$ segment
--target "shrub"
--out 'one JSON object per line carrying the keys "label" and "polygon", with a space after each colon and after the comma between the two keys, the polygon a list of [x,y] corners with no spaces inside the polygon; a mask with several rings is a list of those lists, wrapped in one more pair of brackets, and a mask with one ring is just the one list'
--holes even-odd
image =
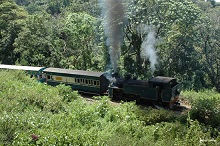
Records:
{"label": "shrub", "polygon": [[60,84],[57,86],[56,87],[58,91],[59,95],[63,97],[63,101],[68,102],[69,102],[80,97],[77,91],[73,91],[71,87],[72,86],[67,86],[64,84]]}
{"label": "shrub", "polygon": [[192,108],[190,112],[191,116],[193,119],[197,119],[198,121],[206,124],[207,125],[211,125],[211,126],[216,128],[220,128],[220,122],[219,124],[220,118],[220,108],[219,99],[215,98],[216,97],[206,98],[202,97],[199,99],[195,100],[192,104]]}
{"label": "shrub", "polygon": [[144,109],[140,109],[136,110],[136,114],[138,118],[139,120],[140,118],[140,120],[145,122],[145,124],[149,125],[158,123],[163,122],[170,122],[175,120],[175,117],[173,113],[167,110],[161,109],[161,110],[150,108],[146,108]]}
{"label": "shrub", "polygon": [[192,108],[190,111],[190,114],[191,118],[195,120],[195,119],[202,123],[207,124],[205,125],[210,125],[215,128],[220,128],[220,122],[219,124],[220,118],[220,94],[213,91],[207,90],[206,91],[194,92],[195,91],[188,92],[190,91],[185,91],[183,94],[184,97],[191,100]]}
{"label": "shrub", "polygon": [[1,113],[0,118],[0,145],[8,145],[12,144],[12,143],[14,139],[16,130],[17,130],[16,127],[14,119],[9,115],[5,113],[5,114],[2,115]]}

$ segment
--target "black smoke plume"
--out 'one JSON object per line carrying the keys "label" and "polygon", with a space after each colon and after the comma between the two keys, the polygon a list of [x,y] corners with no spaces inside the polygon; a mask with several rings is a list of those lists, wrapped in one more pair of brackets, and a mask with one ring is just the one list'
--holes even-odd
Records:
{"label": "black smoke plume", "polygon": [[103,10],[105,33],[105,34],[107,37],[107,46],[109,47],[109,51],[112,67],[113,65],[114,72],[117,72],[118,65],[118,61],[120,54],[120,49],[123,36],[123,27],[125,18],[124,15],[124,8],[122,2],[122,0],[102,0],[101,2],[101,6]]}

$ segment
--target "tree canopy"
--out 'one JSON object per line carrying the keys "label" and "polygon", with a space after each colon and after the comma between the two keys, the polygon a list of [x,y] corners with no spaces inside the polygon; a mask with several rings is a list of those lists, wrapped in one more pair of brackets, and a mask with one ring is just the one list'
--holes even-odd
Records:
{"label": "tree canopy", "polygon": [[8,63],[10,64],[14,63],[19,56],[15,56],[15,55],[13,52],[14,48],[13,45],[14,41],[17,37],[18,33],[20,32],[23,25],[24,25],[24,21],[27,16],[27,14],[25,10],[21,7],[18,6],[14,1],[10,0],[2,0],[0,3],[0,46],[0,62],[4,63]]}
{"label": "tree canopy", "polygon": [[[208,1],[206,2],[199,0],[121,0],[124,8],[125,20],[123,23],[123,37],[119,60],[119,73],[130,73],[141,78],[146,79],[153,75],[162,75],[176,77],[184,83],[184,88],[194,89],[198,90],[204,88],[214,88],[220,91],[220,66],[219,49],[220,29],[219,25],[220,15],[220,6],[218,2]],[[101,9],[102,3],[98,0],[72,0],[48,0],[2,0],[0,3],[0,62],[7,64],[15,64],[39,66],[51,66],[65,68],[104,71],[111,70],[109,51],[107,50],[112,47],[106,44],[107,37],[105,35],[105,12]],[[152,70],[152,64],[155,68]]]}

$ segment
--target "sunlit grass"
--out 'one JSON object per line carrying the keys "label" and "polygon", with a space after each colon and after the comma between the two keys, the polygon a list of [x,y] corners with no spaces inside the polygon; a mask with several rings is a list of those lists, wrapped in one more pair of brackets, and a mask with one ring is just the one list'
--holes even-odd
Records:
{"label": "sunlit grass", "polygon": [[[216,142],[208,142],[208,145],[219,144],[219,136],[212,127],[206,128],[208,126],[199,123],[193,114],[200,110],[192,110],[189,115],[177,116],[171,111],[165,110],[159,110],[147,107],[143,109],[138,106],[133,102],[126,102],[116,106],[111,104],[107,96],[97,99],[93,104],[89,103],[84,99],[75,91],[73,92],[70,87],[62,85],[54,87],[39,83],[35,80],[28,77],[22,72],[12,71],[0,71],[0,76],[5,77],[0,79],[0,145],[121,145],[170,145],[201,145],[200,139],[214,139]],[[197,102],[200,98],[199,94],[192,92],[184,92],[185,95],[194,97],[192,101],[195,108],[201,108]],[[213,123],[203,123],[206,124],[213,124],[212,126],[216,127]]]}

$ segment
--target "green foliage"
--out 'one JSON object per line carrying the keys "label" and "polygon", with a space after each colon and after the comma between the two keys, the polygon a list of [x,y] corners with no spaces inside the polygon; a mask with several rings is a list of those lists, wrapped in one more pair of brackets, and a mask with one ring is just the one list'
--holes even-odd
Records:
{"label": "green foliage", "polygon": [[1,132],[0,136],[1,140],[0,138],[1,141],[0,144],[10,145],[13,140],[15,137],[16,126],[15,126],[16,124],[12,116],[10,115],[4,114],[3,116],[1,113],[0,126],[1,124],[0,129],[0,134]]}
{"label": "green foliage", "polygon": [[[55,90],[53,91],[47,88],[46,89],[46,85],[38,83],[36,81],[24,76],[24,72],[22,76],[20,72],[12,72],[12,76],[7,76],[3,71],[2,77],[6,76],[5,77],[6,78],[2,78],[1,91],[2,96],[1,99],[4,104],[1,104],[0,109],[8,112],[13,111],[24,111],[30,107],[37,108],[40,110],[44,110],[53,112],[57,112],[62,109],[62,98],[55,93],[59,92]],[[9,98],[11,101],[10,105],[5,104]],[[18,105],[20,106],[15,106]]]}
{"label": "green foliage", "polygon": [[28,17],[26,24],[22,31],[22,32],[19,33],[18,37],[15,41],[14,46],[16,47],[14,51],[17,54],[21,57],[17,59],[17,63],[24,65],[41,66],[53,66],[57,67],[61,66],[59,61],[62,56],[61,48],[60,44],[61,40],[55,35],[52,34],[58,30],[56,30],[51,29],[53,28],[52,19],[47,15],[33,15]]}
{"label": "green foliage", "polygon": [[192,105],[192,108],[190,112],[191,118],[194,119],[198,120],[198,121],[211,126],[215,128],[220,128],[219,120],[220,120],[220,94],[213,91],[205,90],[206,91],[194,92],[190,91],[192,92],[187,91],[183,92],[183,96],[191,101]]}
{"label": "green foliage", "polygon": [[143,110],[139,110],[139,113],[138,111],[137,115],[140,120],[145,122],[145,124],[154,124],[162,122],[170,122],[174,120],[175,118],[174,114],[173,114],[170,112],[166,110],[162,110],[161,108],[161,110],[148,108],[149,109]]}
{"label": "green foliage", "polygon": [[[149,68],[149,63],[141,58],[141,52],[140,48],[144,35],[139,34],[137,30],[140,24],[153,25],[159,42],[156,47],[160,65],[155,74],[174,76],[184,81],[184,86],[199,92],[186,92],[182,93],[192,101],[192,108],[187,126],[179,122],[180,118],[186,122],[185,115],[176,119],[174,115],[168,111],[149,109],[141,110],[132,103],[121,104],[120,106],[112,106],[107,98],[88,105],[76,92],[71,92],[71,88],[61,85],[54,88],[38,83],[34,80],[24,76],[22,72],[1,72],[0,87],[0,145],[49,145],[68,145],[72,144],[79,145],[219,145],[220,139],[218,135],[219,123],[219,97],[217,93],[212,93],[207,91],[201,92],[204,87],[214,88],[218,91],[220,90],[219,35],[219,8],[216,3],[213,7],[204,2],[198,1],[191,2],[187,0],[159,0],[135,0],[131,1],[124,1],[127,5],[128,27],[124,30],[126,38],[122,48],[120,69],[122,73],[128,72],[139,75],[142,79],[151,74],[144,68]],[[0,62],[14,64],[16,60],[18,64],[29,65],[50,66],[103,71],[109,61],[108,51],[104,42],[103,31],[100,21],[96,23],[100,15],[100,8],[97,0],[77,0],[73,1],[65,0],[34,0],[15,0],[17,4],[24,6],[24,8],[17,5],[11,0],[1,0],[0,5]],[[38,140],[31,139],[31,134],[38,135]],[[24,9],[26,9],[31,16],[28,16]],[[198,70],[204,74],[198,74]]]}
{"label": "green foliage", "polygon": [[[218,54],[219,54],[219,7],[217,2],[213,5],[203,1],[175,0],[131,0],[127,1],[123,1],[127,18],[127,25],[124,29],[124,42],[121,48],[121,55],[119,63],[120,73],[124,73],[128,72],[139,76],[139,78],[148,78],[152,75],[150,71],[150,62],[146,59],[141,58],[142,51],[141,45],[148,32],[144,30],[140,33],[139,31],[142,26],[152,26],[155,32],[156,38],[158,41],[155,46],[158,57],[158,64],[157,69],[154,75],[174,76],[183,81],[188,89],[193,89],[198,90],[205,87],[215,87],[219,92],[220,88],[219,73],[220,66]],[[0,18],[0,62],[7,64],[14,64],[16,63],[24,65],[38,65],[68,68],[103,71],[108,69],[109,57],[102,26],[100,17],[101,13],[100,8],[100,4],[98,0],[76,0],[72,1],[68,0],[17,0],[11,1],[2,0],[0,7],[1,11]],[[198,85],[194,84],[199,77],[194,75],[197,70],[204,72],[203,81],[205,82]]]}
{"label": "green foliage", "polygon": [[[164,0],[157,1],[153,0],[135,0],[131,1],[123,1],[126,9],[127,22],[124,31],[125,40],[121,49],[120,68],[120,73],[124,73],[128,72],[137,75],[141,78],[146,78],[151,76],[149,61],[141,58],[142,51],[141,46],[147,33],[146,29],[140,33],[139,31],[142,26],[150,26],[155,31],[157,40],[159,40],[155,46],[159,61],[155,75],[175,76],[186,83],[187,88],[198,90],[204,87],[215,87],[218,91],[220,88],[219,79],[219,60],[218,56],[219,52],[219,21],[219,6],[213,7],[206,2],[198,1],[179,0],[175,1],[171,0],[168,1]],[[24,7],[32,16],[28,16],[22,7],[17,6],[13,1],[1,1],[2,12],[0,16],[2,19],[0,36],[1,38],[1,55],[0,62],[14,64],[16,60],[18,64],[29,65],[38,65],[90,70],[96,70],[103,71],[103,69],[108,69],[109,57],[103,34],[104,30],[101,23],[99,1],[95,0],[88,1],[80,0],[76,0],[72,1],[68,0],[39,0],[35,1],[25,0],[15,0],[16,3]],[[197,69],[204,72],[204,84],[189,86],[199,77],[193,76]],[[22,21],[27,17],[27,21]]]}
{"label": "green foliage", "polygon": [[196,71],[193,76],[193,80],[192,89],[196,91],[202,90],[205,86],[204,76],[203,72],[199,71]]}
{"label": "green foliage", "polygon": [[184,142],[183,144],[186,145],[211,145],[216,144],[216,140],[212,141],[213,139],[211,137],[209,132],[203,132],[202,125],[201,127],[198,121],[194,121],[190,119],[190,118],[189,116],[187,120],[188,124],[188,127]]}
{"label": "green foliage", "polygon": [[61,4],[63,4],[59,1],[51,1],[53,0],[49,1],[47,5],[48,5],[48,7],[46,11],[50,14],[53,15],[59,15],[61,12]]}
{"label": "green foliage", "polygon": [[183,78],[182,83],[183,86],[182,86],[184,90],[193,90],[197,91],[197,92],[206,88],[207,88],[207,84],[205,80],[205,75],[204,75],[205,73],[203,71],[197,70],[193,73],[193,76],[191,77],[187,77],[187,75],[186,75],[183,77],[181,78]]}
{"label": "green foliage", "polygon": [[[178,76],[181,80],[183,75],[186,75],[190,77],[193,75],[193,71],[200,68],[199,63],[196,57],[196,52],[194,46],[194,42],[196,39],[194,27],[198,22],[201,15],[201,11],[198,6],[187,0],[182,1],[175,1],[171,0],[167,1],[163,0],[159,1],[151,0],[150,1],[144,0],[137,0],[133,1],[128,1],[127,3],[128,11],[127,11],[129,23],[125,32],[126,36],[126,42],[127,47],[123,51],[125,58],[132,62],[130,62],[125,64],[124,67],[130,71],[127,72],[134,72],[141,76],[146,76],[150,67],[149,64],[150,62],[145,60],[141,58],[141,46],[147,33],[147,28],[142,26],[151,26],[151,29],[155,30],[157,42],[155,46],[158,57],[159,67],[155,74],[170,76]],[[129,67],[133,64],[133,68]],[[139,31],[142,29],[141,33]]]}
{"label": "green foliage", "polygon": [[15,2],[11,1],[12,0],[8,1],[4,0],[0,2],[0,45],[0,60],[2,63],[9,64],[14,64],[16,60],[17,56],[13,53],[14,48],[13,45],[14,42],[17,37],[18,33],[20,32],[23,25],[23,22],[27,16],[27,14],[24,9],[15,4]]}
{"label": "green foliage", "polygon": [[206,13],[203,13],[199,23],[196,27],[198,41],[194,42],[197,47],[197,53],[200,59],[200,64],[202,65],[202,69],[205,73],[206,71],[207,79],[212,85],[211,87],[215,87],[219,92],[220,90],[220,77],[219,79],[220,60],[218,56],[220,50],[219,49],[219,44],[220,34],[219,36],[220,30],[219,24],[220,8],[215,7],[217,8],[207,8]]}
{"label": "green foliage", "polygon": [[[162,55],[169,56],[168,59],[163,60],[162,64],[163,68],[162,70],[166,70],[168,74],[168,76],[178,76],[181,80],[185,75],[188,78],[192,77],[194,71],[200,68],[197,57],[194,45],[194,40],[196,40],[196,33],[194,29],[194,27],[198,22],[201,14],[201,10],[198,7],[198,6],[186,0],[182,1],[172,1],[167,5],[169,5],[169,9],[167,11],[165,15],[167,23],[167,27],[166,30],[167,32],[164,37],[166,40],[164,44],[160,44],[162,45],[160,50],[162,54],[159,55]],[[191,80],[193,79],[188,79]]]}
{"label": "green foliage", "polygon": [[71,86],[67,86],[63,84],[60,84],[57,86],[56,87],[60,96],[63,96],[63,101],[68,102],[72,101],[73,100],[78,98],[79,96],[77,92],[75,92],[77,91],[73,92]]}
{"label": "green foliage", "polygon": [[98,61],[97,57],[101,51],[97,48],[94,48],[95,40],[95,24],[96,18],[92,17],[92,16],[85,13],[71,13],[67,15],[66,20],[65,26],[63,31],[67,37],[65,38],[66,44],[65,51],[72,53],[65,56],[69,58],[67,64],[71,64],[71,68],[83,69],[86,70],[96,66]]}
{"label": "green foliage", "polygon": [[133,102],[119,103],[113,103],[105,96],[100,100],[88,101],[80,97],[76,92],[72,92],[70,87],[62,85],[52,87],[38,82],[34,79],[27,77],[23,72],[13,71],[0,71],[0,100],[0,145],[141,145],[200,145],[218,145],[220,141],[218,133],[210,127],[208,129],[197,121],[192,121],[193,117],[188,118],[185,116],[177,115],[185,119],[188,122],[182,123],[172,111],[160,110],[149,108],[142,108],[138,106]]}
{"label": "green foliage", "polygon": [[27,6],[29,3],[30,5],[30,0],[15,0],[16,4],[21,5],[19,6],[24,6],[22,5]]}
{"label": "green foliage", "polygon": [[212,98],[210,99],[206,99],[202,98],[199,100],[194,102],[193,105],[194,109],[193,107],[191,113],[192,114],[192,118],[197,119],[199,121],[212,126],[213,127],[219,128],[220,125],[219,124],[220,116],[219,99]]}
{"label": "green foliage", "polygon": [[[48,30],[45,25],[45,17],[41,16],[42,17],[36,16],[30,16],[26,22],[26,25],[22,32],[19,35],[14,44],[14,45],[16,48],[14,52],[20,55],[20,60],[17,61],[21,62],[25,62],[27,63],[21,65],[33,65],[44,66],[48,64],[48,62],[47,61],[50,54],[50,49],[49,49],[51,45],[49,38],[46,38],[49,34]],[[49,41],[44,41],[47,40]]]}

